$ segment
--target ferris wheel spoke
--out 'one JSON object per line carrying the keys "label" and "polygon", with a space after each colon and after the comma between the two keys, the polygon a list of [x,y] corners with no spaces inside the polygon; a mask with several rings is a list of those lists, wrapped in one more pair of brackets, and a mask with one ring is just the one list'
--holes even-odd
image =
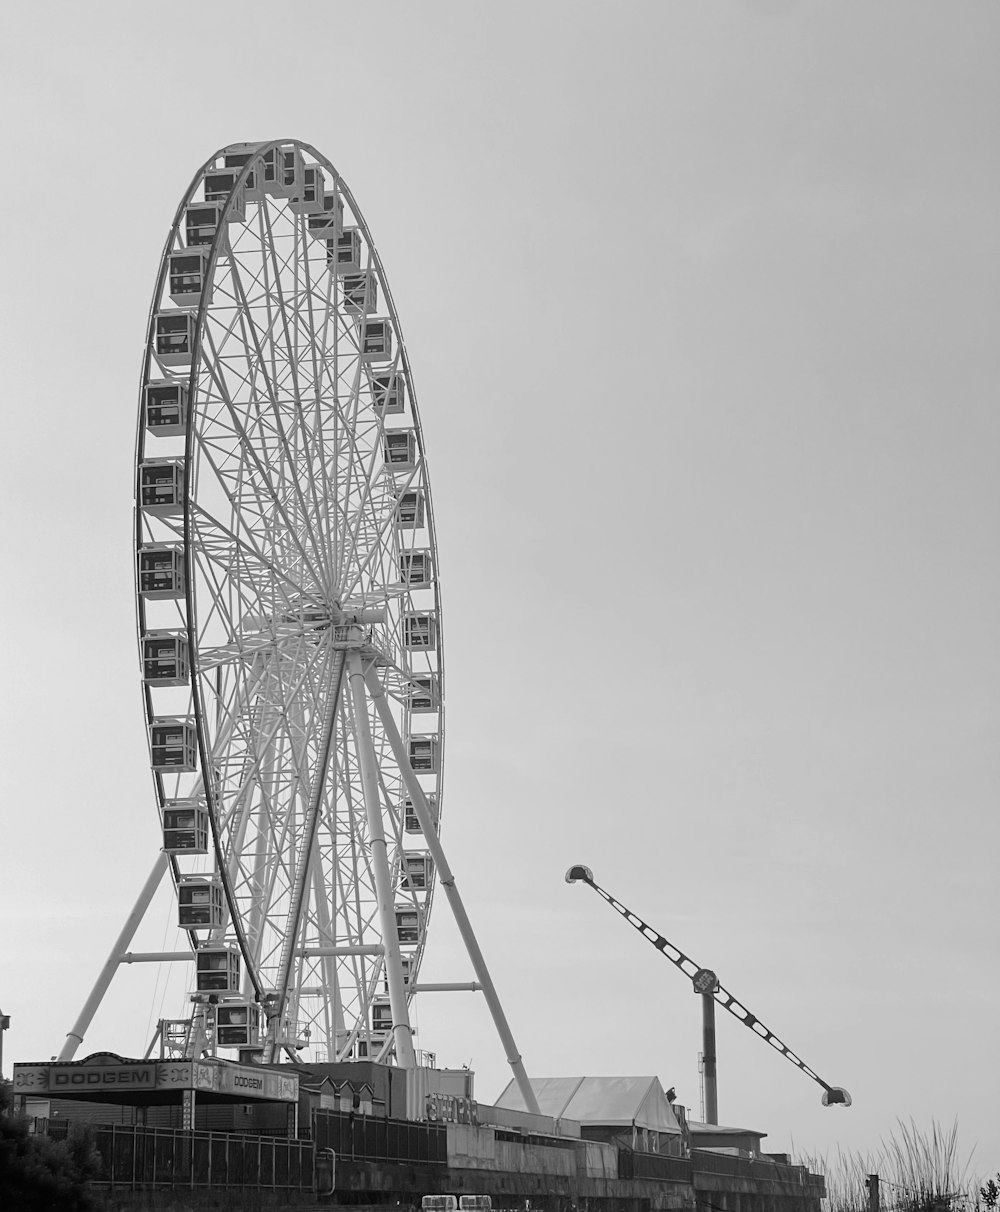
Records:
{"label": "ferris wheel spoke", "polygon": [[313,285],[310,260],[307,256],[303,260],[306,305],[308,318],[307,333],[307,350],[311,372],[313,407],[311,411],[313,436],[319,456],[313,474],[319,478],[318,486],[314,477],[310,480],[313,496],[313,506],[325,550],[329,551],[331,541],[330,514],[322,503],[337,499],[328,476],[322,407],[320,401],[324,381],[325,361],[320,352],[325,348],[330,317],[332,282],[330,275],[326,274],[327,292],[318,296],[318,301],[322,306],[322,326],[317,326],[313,305],[316,293]]}
{"label": "ferris wheel spoke", "polygon": [[262,580],[285,591],[285,602],[288,606],[304,597],[308,588],[300,581],[294,580],[279,566],[274,558],[267,555],[255,544],[235,533],[220,520],[201,506],[195,505],[192,512],[199,542],[198,550],[209,557],[212,564],[229,573],[238,568],[243,572],[238,584],[257,584]]}
{"label": "ferris wheel spoke", "polygon": [[[369,574],[372,563],[376,555],[384,551],[389,546],[388,541],[394,531],[396,515],[394,507],[378,517],[375,541],[370,544],[368,553],[364,560],[354,565],[353,580],[344,583],[344,598],[349,599],[357,586]],[[417,477],[417,468],[414,469],[391,494],[395,499],[411,488]],[[354,536],[352,536],[351,549],[353,554],[357,552],[360,523]]]}
{"label": "ferris wheel spoke", "polygon": [[[262,538],[267,542],[273,526],[278,522],[285,528],[283,537],[294,537],[296,533],[279,497],[274,490],[260,456],[251,442],[246,439],[246,431],[241,425],[233,402],[228,399],[227,404],[234,421],[234,429],[243,438],[241,450],[246,460],[251,463],[254,474],[248,476],[244,468],[240,470],[237,484],[241,492],[226,487],[227,476],[219,469],[217,476],[221,491],[225,494],[234,516],[241,516],[246,507],[243,499],[247,487],[252,494],[256,507],[253,517],[265,528]],[[304,547],[297,543],[299,555],[305,565],[316,578],[316,569],[312,567]],[[211,465],[215,471],[217,464],[213,458]],[[268,490],[262,493],[262,486]]]}
{"label": "ferris wheel spoke", "polygon": [[[242,451],[250,462],[255,474],[249,478],[249,486],[258,502],[261,518],[264,523],[271,509],[283,527],[283,536],[290,539],[318,585],[324,584],[319,568],[314,564],[298,536],[299,525],[303,523],[308,529],[308,519],[299,519],[293,521],[274,482],[271,467],[265,463],[240,418],[240,414],[223,379],[213,372],[213,378],[229,413],[234,430],[239,437]],[[276,445],[287,454],[287,444],[281,435],[280,426]],[[271,396],[272,408],[276,410],[272,391]],[[312,539],[315,547],[315,535],[311,534]],[[233,503],[233,494],[228,494]],[[265,453],[273,455],[273,450]]]}
{"label": "ferris wheel spoke", "polygon": [[[352,378],[344,394],[347,408],[346,415],[341,412],[341,432],[344,436],[345,448],[341,456],[338,451],[338,468],[341,462],[346,466],[346,475],[342,477],[337,498],[344,502],[341,517],[342,526],[338,539],[339,565],[337,571],[337,584],[342,584],[346,565],[353,557],[353,546],[350,541],[351,522],[358,509],[358,495],[364,493],[372,479],[375,455],[375,448],[370,454],[360,446],[359,420],[362,365],[359,357],[353,364]],[[344,324],[337,324],[338,343]]]}
{"label": "ferris wheel spoke", "polygon": [[[241,321],[244,341],[252,345],[255,355],[254,364],[264,380],[264,396],[269,408],[268,424],[272,438],[265,442],[262,436],[257,437],[268,457],[265,464],[251,439],[251,432],[261,435],[261,421],[256,421],[252,431],[241,421],[239,412],[220,378],[218,385],[229,407],[233,424],[253,462],[259,481],[269,489],[268,495],[284,526],[288,527],[289,537],[295,538],[300,527],[309,533],[313,551],[321,559],[322,549],[312,531],[307,509],[297,479],[287,474],[289,466],[294,466],[296,458],[281,418],[281,407],[278,401],[280,380],[272,359],[271,372],[267,370],[268,361],[261,346],[259,332],[244,298],[238,269],[234,268],[234,280],[241,303]],[[313,566],[300,542],[300,553],[321,586],[324,582],[319,570]],[[296,524],[292,524],[287,502],[297,505]],[[256,489],[257,479],[250,481]],[[275,454],[282,456],[275,462]]]}
{"label": "ferris wheel spoke", "polygon": [[[293,256],[292,301],[287,300],[283,289],[281,269],[286,267],[279,265],[269,209],[262,207],[260,211],[260,221],[265,237],[265,263],[269,260],[272,272],[272,283],[267,295],[269,322],[267,330],[270,340],[273,365],[276,359],[277,344],[272,333],[280,327],[283,336],[292,393],[296,401],[302,398],[302,386],[299,379],[299,356],[297,343],[293,338],[293,330],[297,334],[298,326],[300,284],[298,277],[299,259]],[[302,411],[297,409],[291,418],[294,429],[297,421],[301,429]],[[275,407],[276,420],[287,446],[288,440],[277,413],[273,396],[271,405]],[[297,224],[293,229],[293,238],[296,243],[301,238]],[[308,511],[304,501],[300,501],[303,516],[308,518]],[[299,478],[293,478],[292,483],[298,488]],[[290,315],[294,324],[289,325]],[[272,307],[272,301],[276,301],[276,307]]]}
{"label": "ferris wheel spoke", "polygon": [[[271,772],[261,769],[262,757],[266,763],[267,755],[275,753],[275,739],[283,740],[290,747],[294,748],[294,738],[288,733],[285,738],[279,738],[283,721],[279,715],[275,720],[269,736],[261,729],[255,736],[251,735],[246,738],[246,754],[242,760],[242,770],[239,789],[237,797],[253,785],[253,781],[272,783]],[[285,838],[274,835],[271,849],[276,853],[280,852]],[[273,898],[275,885],[279,872],[275,866],[269,888],[269,893]],[[256,869],[254,881],[259,883],[260,850],[258,846]],[[231,873],[235,885],[240,885],[239,872],[234,869]],[[253,752],[255,741],[260,753]],[[294,757],[293,762],[301,769],[301,762],[296,762]],[[235,802],[231,807],[231,812],[236,806]],[[240,829],[246,828],[244,823]]]}
{"label": "ferris wheel spoke", "polygon": [[232,564],[214,556],[210,546],[192,548],[194,575],[208,591],[209,609],[199,621],[201,634],[210,635],[217,629],[228,642],[233,642],[240,634],[239,621],[255,608],[260,609],[259,593],[254,593],[252,598],[247,596],[247,588],[253,588],[252,580],[232,577]]}
{"label": "ferris wheel spoke", "polygon": [[[375,454],[370,455],[369,474],[364,493],[356,508],[354,525],[346,538],[340,570],[340,582],[351,586],[364,576],[378,548],[378,542],[388,514],[377,515],[375,511],[373,486],[376,478],[375,465]],[[367,554],[358,568],[358,557],[361,550],[363,538],[367,541]],[[348,569],[356,569],[352,582],[347,581]],[[383,491],[383,500],[388,495]]]}

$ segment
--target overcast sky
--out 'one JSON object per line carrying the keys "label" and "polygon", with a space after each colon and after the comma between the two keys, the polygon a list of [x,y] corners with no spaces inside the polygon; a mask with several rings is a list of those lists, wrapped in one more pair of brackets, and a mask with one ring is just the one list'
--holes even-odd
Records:
{"label": "overcast sky", "polygon": [[[589,890],[562,882],[575,861],[721,980],[828,1081],[851,1089],[853,1109],[822,1110],[819,1089],[733,1020],[719,1021],[719,1117],[766,1132],[769,1149],[874,1148],[900,1118],[953,1120],[982,1172],[1000,1165],[997,741],[1000,706],[997,389],[1000,8],[972,0],[662,0],[658,3],[88,3],[9,6],[2,55],[4,436],[0,444],[4,631],[0,1007],[12,1017],[4,1065],[57,1052],[159,848],[135,652],[131,510],[136,402],[148,303],[172,213],[199,164],[225,143],[283,137],[306,139],[337,165],[365,213],[393,288],[418,390],[438,522],[449,698],[445,844],[531,1075],[657,1074],[698,1117],[699,1007],[687,981]],[[418,1043],[449,1065],[472,1064],[481,1101],[495,1098],[510,1076],[483,1004],[470,994],[426,995],[417,1011]],[[149,969],[122,971],[82,1050],[141,1054],[157,1017],[181,1012]],[[437,898],[423,978],[471,979],[444,897]],[[164,903],[138,942],[160,950],[170,912]]]}

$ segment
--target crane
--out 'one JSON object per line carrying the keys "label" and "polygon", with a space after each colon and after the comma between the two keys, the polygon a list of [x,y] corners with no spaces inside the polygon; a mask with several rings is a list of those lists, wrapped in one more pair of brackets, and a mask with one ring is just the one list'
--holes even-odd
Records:
{"label": "crane", "polygon": [[590,886],[669,960],[692,980],[694,991],[702,997],[703,1023],[703,1062],[706,1123],[718,1124],[717,1082],[715,1032],[715,1003],[719,1004],[794,1065],[823,1087],[822,1105],[852,1105],[851,1096],[845,1088],[829,1085],[740,1002],[720,984],[713,970],[701,967],[595,882],[591,869],[581,863],[569,867],[565,877],[567,883],[583,882]]}

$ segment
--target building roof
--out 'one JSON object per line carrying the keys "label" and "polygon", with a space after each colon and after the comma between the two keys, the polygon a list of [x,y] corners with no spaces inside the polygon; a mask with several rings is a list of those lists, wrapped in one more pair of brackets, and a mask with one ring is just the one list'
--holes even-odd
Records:
{"label": "building roof", "polygon": [[[654,1076],[632,1077],[572,1077],[531,1079],[531,1086],[542,1114],[576,1121],[585,1126],[630,1127],[634,1126],[667,1133],[680,1133],[680,1126],[666,1098],[659,1079]],[[512,1080],[497,1099],[496,1105],[513,1110],[528,1110],[516,1082]]]}
{"label": "building roof", "polygon": [[689,1120],[688,1125],[691,1133],[701,1135],[750,1135],[762,1138],[768,1133],[749,1128],[732,1127],[723,1125],[703,1123],[698,1121]]}

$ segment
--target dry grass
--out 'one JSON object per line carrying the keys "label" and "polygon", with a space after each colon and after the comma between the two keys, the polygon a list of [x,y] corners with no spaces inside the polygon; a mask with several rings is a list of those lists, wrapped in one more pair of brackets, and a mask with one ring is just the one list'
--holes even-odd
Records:
{"label": "dry grass", "polygon": [[871,1154],[837,1152],[835,1159],[811,1156],[797,1159],[813,1171],[826,1175],[827,1196],[825,1203],[826,1212],[868,1212],[867,1174],[879,1174],[880,1200],[882,1212],[974,1212],[980,1208],[979,1180],[970,1177],[971,1154],[963,1160],[959,1152],[957,1120],[948,1130],[933,1120],[929,1131],[920,1130],[912,1119],[907,1123],[897,1120],[897,1130]]}

